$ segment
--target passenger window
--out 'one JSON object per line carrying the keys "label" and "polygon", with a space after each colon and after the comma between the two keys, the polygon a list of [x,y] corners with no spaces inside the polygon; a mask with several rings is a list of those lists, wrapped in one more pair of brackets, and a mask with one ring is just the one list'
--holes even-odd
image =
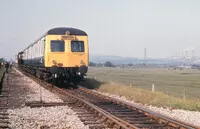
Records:
{"label": "passenger window", "polygon": [[71,41],[71,51],[74,52],[84,52],[84,42],[82,41]]}
{"label": "passenger window", "polygon": [[63,40],[51,40],[51,52],[64,52],[65,50],[65,45]]}

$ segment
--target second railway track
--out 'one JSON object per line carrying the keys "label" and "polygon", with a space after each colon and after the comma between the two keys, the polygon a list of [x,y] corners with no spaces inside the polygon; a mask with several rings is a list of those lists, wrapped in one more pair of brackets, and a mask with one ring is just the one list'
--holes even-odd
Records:
{"label": "second railway track", "polygon": [[[9,90],[8,77],[5,78],[5,72],[3,72],[3,75],[0,81],[0,93],[1,91],[0,96],[0,129],[8,129],[9,127],[8,115],[7,111],[8,107],[8,102],[9,92],[8,92]],[[3,83],[7,83],[7,86],[4,86],[3,88]]]}
{"label": "second railway track", "polygon": [[89,125],[90,128],[106,128],[133,129],[141,129],[145,128],[158,129],[195,129],[200,128],[189,124],[169,118],[151,111],[136,105],[131,105],[127,103],[108,97],[93,91],[79,86],[76,88],[69,89],[59,88],[45,82],[38,79],[31,75],[26,73],[26,75],[35,79],[40,82],[40,83],[45,84],[45,88],[47,88],[53,92],[56,92],[63,95],[69,99],[72,103],[68,105],[72,107],[72,109],[76,111],[78,115],[84,123]]}

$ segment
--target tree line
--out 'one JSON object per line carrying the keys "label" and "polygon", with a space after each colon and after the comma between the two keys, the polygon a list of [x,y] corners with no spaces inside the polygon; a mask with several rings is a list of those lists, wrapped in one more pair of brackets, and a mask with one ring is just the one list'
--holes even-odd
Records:
{"label": "tree line", "polygon": [[108,61],[104,62],[106,63],[99,63],[89,62],[89,66],[96,67],[116,67],[112,62]]}

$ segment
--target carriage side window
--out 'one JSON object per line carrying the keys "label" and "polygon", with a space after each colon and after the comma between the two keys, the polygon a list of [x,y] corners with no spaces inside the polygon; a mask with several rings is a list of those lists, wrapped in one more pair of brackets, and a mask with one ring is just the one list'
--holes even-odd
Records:
{"label": "carriage side window", "polygon": [[71,51],[74,52],[84,52],[85,51],[84,48],[84,42],[82,41],[71,41]]}
{"label": "carriage side window", "polygon": [[51,52],[64,52],[65,50],[65,45],[63,40],[51,40]]}

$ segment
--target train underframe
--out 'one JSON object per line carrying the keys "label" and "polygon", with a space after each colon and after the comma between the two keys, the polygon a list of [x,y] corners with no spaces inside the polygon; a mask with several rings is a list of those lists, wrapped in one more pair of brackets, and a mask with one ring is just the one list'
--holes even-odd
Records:
{"label": "train underframe", "polygon": [[22,65],[18,66],[23,70],[41,79],[46,81],[47,82],[52,83],[52,84],[57,86],[62,85],[66,83],[71,83],[76,84],[80,83],[80,81],[84,79],[84,76],[86,76],[87,68],[86,66],[76,67],[70,67],[72,68],[64,67],[59,67],[55,66],[47,68],[37,67]]}

